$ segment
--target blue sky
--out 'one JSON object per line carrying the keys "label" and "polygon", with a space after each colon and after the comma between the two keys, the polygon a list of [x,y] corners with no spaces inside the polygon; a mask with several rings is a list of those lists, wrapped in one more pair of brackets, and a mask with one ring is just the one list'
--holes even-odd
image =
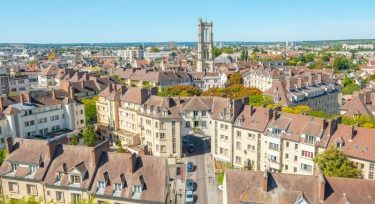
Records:
{"label": "blue sky", "polygon": [[100,0],[1,0],[0,5],[0,42],[6,42],[19,43],[23,42],[36,43],[70,43],[121,42],[178,41],[196,41],[197,30],[196,26],[198,17],[211,20],[214,24],[214,41],[271,41],[300,40],[349,39],[375,38],[375,0]]}

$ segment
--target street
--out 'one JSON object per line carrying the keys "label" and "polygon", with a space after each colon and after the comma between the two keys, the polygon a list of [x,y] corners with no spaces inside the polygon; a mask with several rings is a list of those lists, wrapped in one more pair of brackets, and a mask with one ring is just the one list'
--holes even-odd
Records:
{"label": "street", "polygon": [[[187,137],[189,138],[188,143],[184,145],[185,159],[185,163],[189,162],[193,162],[194,166],[194,172],[188,172],[186,178],[190,178],[194,180],[195,184],[194,199],[195,203],[199,204],[216,203],[216,199],[212,200],[214,198],[208,198],[208,195],[212,195],[212,193],[207,193],[209,187],[209,191],[212,192],[212,187],[215,191],[216,188],[214,184],[215,180],[214,174],[207,172],[206,158],[211,156],[210,155],[209,140],[204,140],[203,138],[191,135]],[[186,148],[189,144],[193,144],[195,149],[193,153],[189,153]],[[216,198],[216,195],[212,196]],[[213,168],[208,168],[211,169]]]}

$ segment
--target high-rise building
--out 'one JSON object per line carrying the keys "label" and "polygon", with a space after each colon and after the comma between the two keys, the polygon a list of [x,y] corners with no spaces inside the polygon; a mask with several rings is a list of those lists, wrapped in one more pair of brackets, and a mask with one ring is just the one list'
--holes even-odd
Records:
{"label": "high-rise building", "polygon": [[213,58],[214,60],[213,53],[213,37],[212,26],[213,26],[212,22],[206,21],[204,23],[200,17],[198,20],[198,56],[197,67],[196,72],[201,72],[206,71],[213,72]]}

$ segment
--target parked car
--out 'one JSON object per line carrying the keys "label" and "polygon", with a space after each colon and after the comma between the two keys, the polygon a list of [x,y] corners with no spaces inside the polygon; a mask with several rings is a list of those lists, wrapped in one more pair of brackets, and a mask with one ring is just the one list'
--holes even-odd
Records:
{"label": "parked car", "polygon": [[195,149],[194,145],[193,144],[189,144],[188,147],[188,151],[189,153],[193,153]]}
{"label": "parked car", "polygon": [[194,191],[194,181],[191,179],[186,179],[186,190],[189,191]]}
{"label": "parked car", "polygon": [[189,172],[193,172],[194,170],[193,162],[188,162],[187,165],[187,171]]}
{"label": "parked car", "polygon": [[219,191],[223,191],[223,185],[219,185],[218,188]]}
{"label": "parked car", "polygon": [[186,196],[185,203],[188,204],[193,204],[194,200],[193,191],[186,191]]}

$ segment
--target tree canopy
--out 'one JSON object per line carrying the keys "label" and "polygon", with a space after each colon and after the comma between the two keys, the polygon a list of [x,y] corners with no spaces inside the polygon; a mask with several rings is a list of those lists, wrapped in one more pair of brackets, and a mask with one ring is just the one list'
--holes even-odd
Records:
{"label": "tree canopy", "polygon": [[355,83],[354,79],[353,79],[349,77],[345,77],[342,81],[342,91],[344,95],[351,95],[354,93],[352,92],[358,91],[360,90],[360,86],[359,85]]}
{"label": "tree canopy", "polygon": [[197,95],[198,97],[202,93],[200,89],[191,85],[177,85],[175,86],[171,86],[163,88],[162,90],[157,93],[159,94],[157,95],[166,97],[167,96],[180,96],[184,97]]}
{"label": "tree canopy", "polygon": [[2,149],[1,151],[0,149],[0,167],[1,165],[4,161],[7,155],[7,150],[6,149]]}
{"label": "tree canopy", "polygon": [[272,98],[268,96],[260,94],[254,94],[249,96],[249,105],[252,105],[258,107],[262,106],[266,106],[272,103]]}
{"label": "tree canopy", "polygon": [[244,82],[242,74],[238,72],[236,72],[230,75],[228,80],[227,83],[230,86],[238,84],[243,84],[243,80]]}
{"label": "tree canopy", "polygon": [[159,51],[161,50],[157,47],[151,47],[150,52],[155,53],[161,52]]}
{"label": "tree canopy", "polygon": [[83,134],[84,144],[88,146],[95,146],[96,143],[98,139],[97,135],[93,127],[89,125],[87,126],[86,126],[83,132]]}
{"label": "tree canopy", "polygon": [[352,118],[343,116],[342,120],[342,124],[353,126],[355,125],[361,127],[365,128],[374,129],[375,127],[375,117],[367,117],[363,115],[359,115],[361,116],[351,117]]}
{"label": "tree canopy", "polygon": [[84,104],[85,114],[86,123],[96,122],[96,102],[98,99],[98,97],[96,96],[91,99],[88,98],[82,99],[82,103]]}
{"label": "tree canopy", "polygon": [[203,93],[204,96],[225,96],[233,99],[237,99],[241,98],[248,97],[255,94],[261,94],[261,92],[259,89],[250,87],[248,88],[243,86],[243,85],[238,84],[225,88],[211,88],[204,92]]}
{"label": "tree canopy", "polygon": [[286,107],[282,107],[282,112],[292,113],[297,114],[306,113],[312,110],[311,109],[309,106],[305,105],[298,105],[296,106]]}
{"label": "tree canopy", "polygon": [[332,147],[330,147],[320,154],[319,154],[314,158],[314,162],[319,166],[322,172],[325,176],[343,177],[352,178],[359,178],[363,177],[361,172],[349,159],[346,155],[336,148]]}

